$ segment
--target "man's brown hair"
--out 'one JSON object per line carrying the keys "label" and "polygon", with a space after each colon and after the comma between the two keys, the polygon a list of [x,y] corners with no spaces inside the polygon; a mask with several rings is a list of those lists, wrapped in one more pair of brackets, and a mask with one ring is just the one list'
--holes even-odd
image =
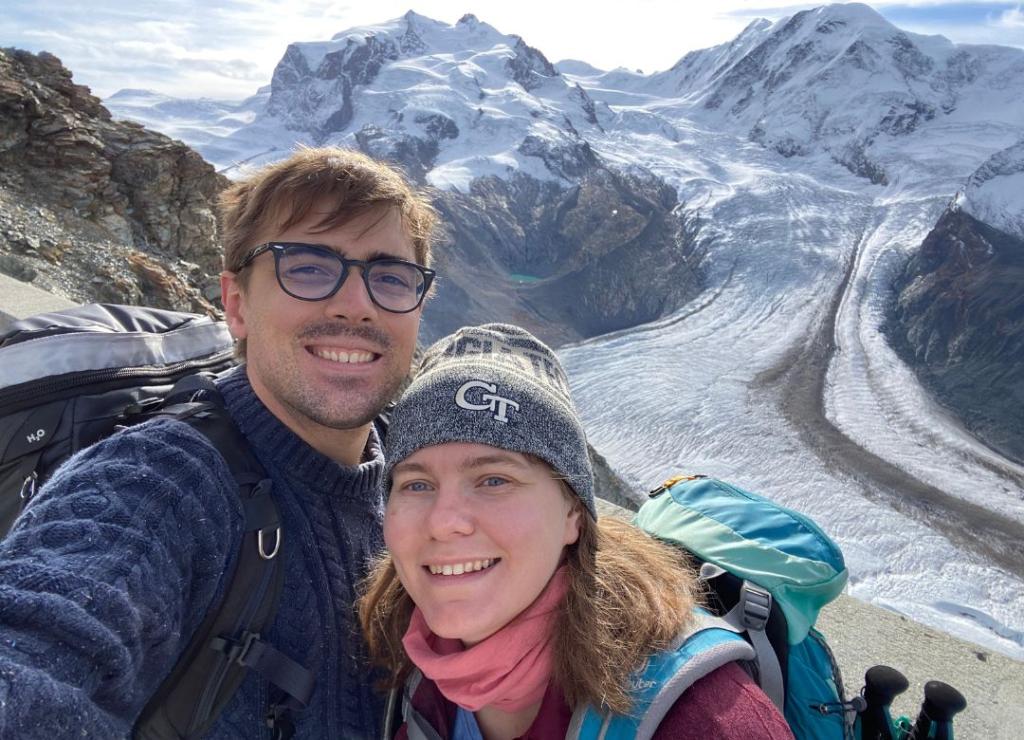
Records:
{"label": "man's brown hair", "polygon": [[[224,251],[224,269],[237,273],[248,252],[267,234],[285,230],[302,221],[317,203],[334,203],[334,208],[316,224],[316,229],[329,230],[367,214],[379,212],[383,218],[389,209],[396,208],[413,243],[417,263],[429,267],[433,237],[438,217],[426,194],[413,188],[398,170],[356,151],[332,147],[301,148],[285,160],[263,167],[247,178],[237,182],[223,192],[219,201]],[[245,287],[244,273],[238,280]]]}
{"label": "man's brown hair", "polygon": [[[571,709],[586,704],[625,715],[632,708],[627,678],[652,654],[668,648],[677,634],[690,625],[699,597],[697,576],[682,552],[655,539],[628,523],[606,515],[596,522],[582,513],[580,539],[566,550],[570,587],[555,624],[553,679],[560,688]],[[364,583],[358,606],[359,616],[372,659],[388,671],[387,686],[400,686],[412,667],[401,643],[415,606],[400,581],[390,555],[381,557]]]}

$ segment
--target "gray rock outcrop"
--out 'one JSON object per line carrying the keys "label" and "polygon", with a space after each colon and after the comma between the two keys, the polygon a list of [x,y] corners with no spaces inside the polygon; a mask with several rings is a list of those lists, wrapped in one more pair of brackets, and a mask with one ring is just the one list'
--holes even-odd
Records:
{"label": "gray rock outcrop", "polygon": [[954,204],[940,219],[896,281],[897,296],[887,331],[893,346],[940,401],[951,408],[977,436],[1009,458],[1024,462],[1024,317],[1024,240],[981,222]]}
{"label": "gray rock outcrop", "polygon": [[186,145],[132,123],[116,121],[86,87],[73,83],[71,74],[54,55],[0,49],[0,272],[76,299],[148,304],[170,308],[208,312],[215,310],[199,289],[221,269],[214,201],[228,181]]}
{"label": "gray rock outcrop", "polygon": [[436,198],[449,234],[437,254],[441,274],[436,301],[424,315],[424,334],[428,339],[440,336],[470,321],[516,321],[554,345],[632,326],[665,316],[685,304],[702,290],[699,268],[703,253],[696,237],[697,225],[687,219],[674,189],[652,175],[626,174],[595,166],[573,187],[521,176],[506,180],[490,177],[476,179],[469,193],[441,192]]}

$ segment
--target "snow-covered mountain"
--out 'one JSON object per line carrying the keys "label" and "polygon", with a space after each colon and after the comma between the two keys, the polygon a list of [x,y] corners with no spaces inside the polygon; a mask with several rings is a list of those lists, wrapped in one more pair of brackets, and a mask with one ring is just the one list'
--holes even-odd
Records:
{"label": "snow-covered mountain", "polygon": [[[108,99],[111,110],[183,137],[231,176],[241,164],[277,160],[296,143],[347,145],[392,159],[436,189],[450,237],[438,251],[441,289],[424,316],[427,339],[464,322],[499,319],[521,322],[560,345],[592,441],[640,492],[679,470],[724,476],[812,514],[837,538],[849,558],[853,593],[1017,656],[1024,656],[1024,467],[966,432],[961,414],[941,406],[891,346],[884,331],[894,303],[893,286],[964,183],[990,159],[1024,137],[1024,50],[967,45],[901,32],[865,5],[825,6],[776,22],[756,21],[731,43],[686,55],[671,70],[647,76],[621,69],[602,72],[579,60],[552,65],[541,52],[469,15],[449,26],[412,13],[387,23],[344,31],[327,42],[291,44],[267,88],[235,107],[207,102],[127,106],[139,93]],[[992,175],[965,189],[963,210],[995,202]],[[999,212],[1012,220],[1024,210],[1007,201]]]}
{"label": "snow-covered mountain", "polygon": [[[140,91],[120,92],[106,101],[115,113],[191,137],[200,151],[220,168],[262,157],[273,160],[295,143],[348,143],[401,157],[406,166],[438,187],[466,190],[473,180],[489,173],[506,178],[514,170],[539,178],[572,182],[608,152],[608,140],[635,133],[680,142],[679,121],[693,121],[748,138],[788,156],[824,153],[857,174],[881,183],[958,178],[994,152],[1017,142],[1024,117],[1024,51],[1008,47],[957,45],[942,37],[904,33],[865,5],[854,3],[807,10],[774,23],[755,20],[733,42],[687,54],[668,71],[646,76],[621,69],[605,72],[574,60],[556,66],[516,35],[505,35],[469,14],[450,26],[410,12],[388,23],[346,30],[327,42],[291,43],[275,70],[271,84],[240,105],[197,101],[144,100]],[[940,138],[955,141],[955,150],[939,152],[927,145]]]}
{"label": "snow-covered mountain", "polygon": [[851,3],[807,10],[777,22],[754,21],[731,43],[685,55],[672,69],[645,80],[645,89],[665,99],[679,98],[693,119],[743,133],[786,156],[823,152],[853,172],[882,184],[903,179],[957,174],[964,163],[958,156],[913,145],[968,128],[986,128],[985,146],[1015,143],[1024,115],[1021,81],[1024,77],[1024,51],[1003,47],[957,45],[940,36],[924,36],[900,31],[865,4]]}

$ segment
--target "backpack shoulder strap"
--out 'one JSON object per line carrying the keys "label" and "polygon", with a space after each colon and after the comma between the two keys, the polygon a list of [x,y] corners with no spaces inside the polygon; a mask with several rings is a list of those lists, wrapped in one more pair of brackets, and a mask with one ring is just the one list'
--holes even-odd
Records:
{"label": "backpack shoulder strap", "polygon": [[279,555],[282,538],[278,511],[271,494],[271,483],[228,412],[214,382],[206,376],[190,376],[177,383],[166,398],[166,405],[156,416],[178,419],[205,435],[224,458],[236,482],[244,514],[242,546],[220,602],[212,605],[176,664],[141,713],[134,730],[134,737],[156,740],[198,737],[211,727],[250,669],[258,672],[287,697],[270,708],[267,720],[277,724],[275,737],[288,737],[288,710],[304,707],[313,693],[314,674],[260,638],[276,613],[284,571]]}
{"label": "backpack shoulder strap", "polygon": [[[425,717],[420,714],[413,705],[413,698],[423,678],[422,674],[419,669],[414,669],[410,674],[401,690],[401,714],[406,730],[406,737],[410,740],[442,740],[441,736]],[[391,740],[391,737],[385,736],[387,740]]]}
{"label": "backpack shoulder strap", "polygon": [[[710,616],[709,620],[717,627],[745,636],[755,651],[756,682],[782,714],[785,708],[785,680],[779,657],[767,635],[766,629],[772,609],[773,597],[769,591],[747,580],[742,580],[738,599],[734,607],[721,617]],[[706,563],[701,567],[701,577],[710,583],[721,569]]]}
{"label": "backpack shoulder strap", "polygon": [[592,706],[577,707],[565,738],[573,740],[627,740],[651,738],[665,716],[682,694],[698,680],[730,662],[753,660],[755,651],[744,639],[733,631],[720,628],[709,615],[700,610],[696,625],[679,636],[672,647],[651,657],[643,668],[631,677],[633,709],[627,716],[602,712]]}

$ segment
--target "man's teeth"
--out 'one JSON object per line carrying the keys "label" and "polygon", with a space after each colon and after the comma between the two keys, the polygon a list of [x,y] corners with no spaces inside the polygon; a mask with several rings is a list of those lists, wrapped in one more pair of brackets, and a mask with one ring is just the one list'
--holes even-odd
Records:
{"label": "man's teeth", "polygon": [[364,363],[371,362],[374,356],[372,353],[360,351],[349,352],[328,350],[324,349],[318,349],[314,352],[317,357],[339,363]]}
{"label": "man's teeth", "polygon": [[428,568],[431,574],[448,576],[451,575],[461,575],[465,573],[483,570],[492,566],[498,559],[486,559],[454,564],[436,565],[429,565]]}

